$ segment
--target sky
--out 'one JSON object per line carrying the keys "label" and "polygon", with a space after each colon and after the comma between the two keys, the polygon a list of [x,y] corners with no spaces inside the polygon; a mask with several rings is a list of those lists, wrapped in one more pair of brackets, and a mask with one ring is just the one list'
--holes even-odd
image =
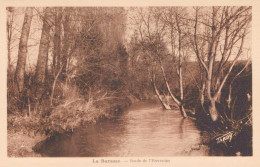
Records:
{"label": "sky", "polygon": [[[38,11],[34,10],[34,15],[32,21],[29,38],[28,42],[28,46],[27,63],[26,68],[32,70],[36,64],[38,55],[39,45],[41,36],[42,22],[40,18],[39,19],[39,15],[41,12],[42,8],[38,8]],[[15,66],[16,66],[17,60],[19,41],[19,40],[21,33],[22,26],[24,18],[24,14],[25,8],[20,7],[22,8],[16,8],[15,12],[14,13],[13,40],[11,44],[11,63]],[[130,8],[125,8],[127,12],[126,11],[127,17],[126,28],[125,39],[126,43],[130,41],[131,36],[133,33],[133,26],[131,21],[131,17],[132,17],[137,13],[135,13],[131,10],[128,9]],[[245,43],[245,47],[250,47],[252,43],[251,40],[251,33],[250,33]],[[196,60],[195,55],[190,55],[191,59],[189,60],[194,61]],[[246,60],[247,56],[246,55],[241,58]],[[6,15],[10,14],[8,11]],[[192,14],[192,12],[189,13]]]}

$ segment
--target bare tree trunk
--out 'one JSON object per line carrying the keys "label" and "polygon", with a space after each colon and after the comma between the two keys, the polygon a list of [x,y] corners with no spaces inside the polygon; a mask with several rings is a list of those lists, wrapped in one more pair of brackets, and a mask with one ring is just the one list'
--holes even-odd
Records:
{"label": "bare tree trunk", "polygon": [[184,98],[183,87],[182,69],[182,61],[183,55],[181,54],[182,50],[182,36],[181,38],[182,33],[180,25],[180,23],[178,15],[176,13],[176,20],[178,35],[178,48],[179,62],[178,66],[179,66],[178,72],[179,80],[180,98],[180,99],[183,103]]}
{"label": "bare tree trunk", "polygon": [[12,7],[8,7],[7,9],[10,14],[10,15],[7,16],[7,27],[6,25],[7,31],[7,41],[8,43],[7,42],[8,56],[8,71],[10,70],[11,64],[11,43],[13,34],[13,30],[14,16],[14,9]]}
{"label": "bare tree trunk", "polygon": [[163,65],[162,64],[160,57],[159,56],[159,60],[160,66],[163,76],[167,89],[171,97],[175,103],[179,106],[180,106],[181,102],[175,97],[171,91],[170,87],[167,80]]}
{"label": "bare tree trunk", "polygon": [[215,21],[216,23],[217,11],[217,10],[214,6],[212,9],[212,24],[211,33],[211,37],[209,45],[208,58],[208,69],[206,79],[206,86],[207,96],[210,101],[209,111],[210,115],[211,118],[213,122],[217,121],[218,117],[218,112],[216,108],[216,105],[217,97],[212,97],[212,81],[214,66],[215,57],[216,55],[215,50],[217,43],[217,35]]}
{"label": "bare tree trunk", "polygon": [[203,82],[202,85],[202,87],[199,91],[199,98],[201,106],[203,107],[205,100],[204,94],[205,90],[205,82]]}
{"label": "bare tree trunk", "polygon": [[168,110],[172,109],[171,108],[168,104],[164,103],[160,95],[158,90],[157,89],[156,85],[155,84],[155,76],[154,74],[153,79],[151,79],[151,82],[155,92],[158,98],[164,109]]}
{"label": "bare tree trunk", "polygon": [[211,99],[210,102],[209,110],[210,116],[213,122],[217,121],[218,117],[219,117],[218,112],[216,108],[216,100],[215,99]]}
{"label": "bare tree trunk", "polygon": [[44,91],[44,87],[47,62],[49,46],[50,38],[49,40],[50,35],[51,19],[52,15],[51,13],[51,9],[47,7],[45,13],[43,23],[43,25],[41,37],[38,57],[36,69],[36,75],[35,79],[37,84],[36,93],[36,97],[39,101],[39,97],[42,96],[42,95]]}
{"label": "bare tree trunk", "polygon": [[8,39],[8,68],[7,66],[8,70],[9,70],[11,66],[11,43]]}
{"label": "bare tree trunk", "polygon": [[183,68],[179,67],[179,82],[180,96],[180,100],[183,101],[184,99],[183,83],[182,69]]}
{"label": "bare tree trunk", "polygon": [[227,101],[228,107],[231,111],[231,107],[232,95],[232,87],[233,83],[235,80],[247,67],[249,65],[250,59],[248,59],[247,63],[245,65],[234,77],[231,81],[229,85],[229,92]]}
{"label": "bare tree trunk", "polygon": [[50,97],[50,106],[54,105],[53,104],[53,99],[55,91],[56,83],[59,76],[62,70],[62,66],[59,71],[57,73],[54,79],[53,86],[52,84],[52,89]]}
{"label": "bare tree trunk", "polygon": [[69,53],[70,42],[69,39],[69,33],[70,29],[69,24],[69,19],[70,9],[65,9],[65,18],[62,24],[63,24],[64,34],[64,38],[63,42],[64,40],[62,51],[62,56],[61,60],[60,60],[63,67],[61,74],[61,75],[64,80],[65,81],[67,77],[67,68]]}
{"label": "bare tree trunk", "polygon": [[183,117],[184,118],[188,117],[187,116],[185,109],[182,103],[179,107],[179,109],[181,113],[181,114]]}
{"label": "bare tree trunk", "polygon": [[24,85],[24,78],[26,62],[27,52],[27,46],[30,30],[31,23],[33,15],[33,9],[28,7],[25,12],[24,21],[21,34],[20,40],[18,53],[18,57],[16,69],[15,74],[15,81],[17,85],[18,92],[20,93],[23,91]]}
{"label": "bare tree trunk", "polygon": [[171,91],[170,87],[168,83],[164,69],[160,58],[159,56],[159,61],[161,70],[163,75],[164,80],[167,87],[167,89],[170,95],[173,100],[178,106],[180,109],[180,111],[183,117],[186,118],[187,116],[186,111],[184,109],[184,105],[183,107],[182,101],[180,101],[175,97]]}
{"label": "bare tree trunk", "polygon": [[55,28],[54,41],[54,45],[53,62],[53,71],[55,76],[56,74],[56,72],[59,71],[60,67],[61,59],[60,61],[61,57],[61,21],[62,17],[61,12],[61,8],[54,8],[56,9],[55,22]]}
{"label": "bare tree trunk", "polygon": [[183,82],[182,67],[183,55],[181,54],[182,50],[182,36],[181,38],[182,33],[180,25],[180,23],[178,15],[176,13],[176,20],[178,32],[178,44],[179,60],[179,67],[178,71],[179,81],[180,97],[180,102],[181,104],[179,106],[180,111],[183,117],[186,118],[187,116],[186,112],[183,105],[184,99]]}

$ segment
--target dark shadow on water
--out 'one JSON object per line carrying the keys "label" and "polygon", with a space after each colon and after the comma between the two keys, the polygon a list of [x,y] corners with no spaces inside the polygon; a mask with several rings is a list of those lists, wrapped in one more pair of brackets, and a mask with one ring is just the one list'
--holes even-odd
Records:
{"label": "dark shadow on water", "polygon": [[51,137],[46,140],[42,143],[40,145],[36,150],[38,152],[42,154],[42,156],[61,157],[92,157],[105,156],[106,152],[116,149],[117,142],[113,141],[113,135],[120,137],[125,129],[123,120],[113,118],[111,119],[104,119],[100,121],[95,124],[91,124],[76,130],[70,134],[58,134]]}

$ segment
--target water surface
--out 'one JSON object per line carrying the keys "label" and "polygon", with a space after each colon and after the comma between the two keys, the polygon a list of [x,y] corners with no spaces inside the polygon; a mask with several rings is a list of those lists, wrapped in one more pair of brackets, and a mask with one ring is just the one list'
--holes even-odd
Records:
{"label": "water surface", "polygon": [[134,104],[121,115],[116,116],[112,119],[100,121],[93,125],[89,125],[81,128],[73,132],[72,135],[60,135],[45,143],[40,152],[43,156],[47,156],[96,157],[116,157],[139,156],[143,157],[164,156],[175,156],[198,155],[208,155],[208,149],[200,145],[201,141],[201,137],[200,132],[191,119],[183,119],[179,111],[177,110],[163,110],[160,105],[143,102],[140,103]]}

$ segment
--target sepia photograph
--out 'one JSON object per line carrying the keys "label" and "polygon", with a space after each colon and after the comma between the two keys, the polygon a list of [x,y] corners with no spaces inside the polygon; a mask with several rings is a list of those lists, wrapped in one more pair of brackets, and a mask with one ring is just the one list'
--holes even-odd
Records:
{"label": "sepia photograph", "polygon": [[49,158],[67,158],[85,158],[90,166],[105,165],[173,165],[173,158],[183,157],[183,165],[188,163],[190,157],[206,158],[213,157],[219,159],[226,157],[238,159],[242,157],[253,158],[256,152],[255,123],[255,106],[253,111],[253,100],[256,95],[252,88],[253,83],[252,68],[258,66],[253,57],[254,30],[255,21],[253,15],[254,7],[250,5],[165,5],[131,6],[83,5],[22,5],[6,5],[3,9],[4,44],[5,54],[5,85],[3,95],[6,99],[5,119],[6,143],[4,154],[8,160],[21,158],[25,163],[28,158],[38,160]]}
{"label": "sepia photograph", "polygon": [[76,157],[179,156],[252,156],[252,89],[251,32],[252,8],[248,6],[211,6],[209,7],[54,7],[6,7],[8,59],[7,78],[8,153],[9,157],[32,157],[36,156],[59,157]]}

